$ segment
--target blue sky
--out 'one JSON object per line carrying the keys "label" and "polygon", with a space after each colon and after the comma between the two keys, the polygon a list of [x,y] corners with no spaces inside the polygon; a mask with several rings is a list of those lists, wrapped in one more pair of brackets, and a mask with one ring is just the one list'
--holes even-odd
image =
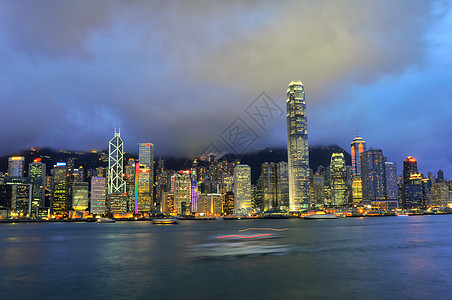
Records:
{"label": "blue sky", "polygon": [[[446,177],[452,177],[451,131],[452,95],[451,80],[452,20],[449,1],[230,1],[226,3],[211,1],[12,1],[0,0],[0,102],[3,112],[2,118],[0,154],[5,155],[31,146],[86,150],[106,148],[117,120],[121,121],[122,135],[127,151],[136,152],[138,142],[153,142],[158,155],[198,155],[210,141],[214,141],[235,118],[243,117],[245,108],[263,91],[284,109],[287,84],[292,80],[301,80],[305,87],[308,107],[309,139],[311,145],[337,144],[347,150],[358,129],[370,148],[381,148],[388,159],[397,162],[400,173],[402,160],[409,155],[416,157],[422,172],[444,170]],[[257,131],[259,137],[250,148],[286,146],[285,119],[281,117],[273,120],[266,131]]]}

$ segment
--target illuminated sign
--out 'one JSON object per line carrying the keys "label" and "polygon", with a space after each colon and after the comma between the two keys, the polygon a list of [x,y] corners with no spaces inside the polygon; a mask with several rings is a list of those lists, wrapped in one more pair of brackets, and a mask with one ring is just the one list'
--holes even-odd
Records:
{"label": "illuminated sign", "polygon": [[67,166],[66,162],[57,162],[56,166],[60,167],[64,167]]}
{"label": "illuminated sign", "polygon": [[34,162],[40,162],[43,160],[41,158],[37,158],[32,161]]}
{"label": "illuminated sign", "polygon": [[21,160],[24,158],[19,156],[17,157],[11,157],[10,160],[17,161],[17,160]]}

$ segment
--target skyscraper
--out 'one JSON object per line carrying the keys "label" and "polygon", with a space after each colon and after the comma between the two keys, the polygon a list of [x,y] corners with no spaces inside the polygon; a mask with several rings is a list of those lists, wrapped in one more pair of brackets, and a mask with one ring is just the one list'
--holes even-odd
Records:
{"label": "skyscraper", "polygon": [[90,197],[91,204],[91,208],[90,210],[92,214],[105,214],[106,212],[106,179],[103,177],[92,177],[91,180],[91,199]]}
{"label": "skyscraper", "polygon": [[25,158],[21,156],[17,156],[13,157],[9,157],[8,162],[8,176],[15,177],[23,177],[24,173],[24,164]]}
{"label": "skyscraper", "polygon": [[353,140],[351,144],[351,148],[352,170],[352,199],[353,203],[361,203],[363,196],[362,191],[361,168],[360,154],[366,150],[366,142],[362,138],[357,135]]}
{"label": "skyscraper", "polygon": [[348,204],[348,200],[346,178],[346,165],[344,155],[343,153],[333,153],[331,157],[330,167],[331,177],[331,182],[330,180],[331,188],[331,197],[333,205],[342,206]]}
{"label": "skyscraper", "polygon": [[405,209],[422,209],[425,205],[424,200],[425,191],[423,187],[422,175],[418,171],[416,159],[411,156],[408,156],[403,163],[403,175],[402,198],[402,207]]}
{"label": "skyscraper", "polygon": [[138,208],[139,212],[150,212],[153,202],[153,189],[154,167],[154,145],[150,143],[139,143],[139,156],[138,191]]}
{"label": "skyscraper", "polygon": [[42,163],[40,158],[37,158],[33,162],[29,164],[28,176],[31,178],[33,186],[32,189],[32,212],[34,212],[37,207],[45,207],[45,186],[46,180],[45,176],[46,172],[46,164]]}
{"label": "skyscraper", "polygon": [[288,147],[288,162],[289,184],[289,205],[291,211],[297,211],[310,208],[310,187],[309,164],[308,134],[307,129],[307,120],[305,94],[303,84],[299,81],[292,81],[289,85],[287,91],[286,109],[287,123]]}
{"label": "skyscraper", "polygon": [[109,145],[109,152],[108,183],[108,194],[119,193],[126,193],[126,185],[123,179],[123,142],[120,136],[120,129],[117,133],[115,128],[115,136],[110,140]]}
{"label": "skyscraper", "polygon": [[108,187],[107,208],[110,214],[114,215],[117,214],[122,214],[126,213],[127,209],[127,202],[126,183],[123,177],[123,142],[120,136],[120,129],[117,133],[115,128],[115,136],[110,140],[109,145],[109,156],[108,179]]}
{"label": "skyscraper", "polygon": [[358,178],[361,174],[360,154],[365,151],[366,151],[366,143],[361,137],[357,136],[353,140],[351,144],[351,149],[352,169],[352,175],[358,176]]}
{"label": "skyscraper", "polygon": [[397,176],[396,164],[393,162],[385,162],[385,194],[386,200],[388,200],[397,201],[398,199]]}
{"label": "skyscraper", "polygon": [[247,213],[251,208],[251,168],[247,165],[240,164],[235,166],[234,171],[234,214],[240,214]]}
{"label": "skyscraper", "polygon": [[65,162],[60,162],[54,166],[53,173],[53,190],[52,197],[51,210],[52,214],[64,217],[68,215],[71,208],[71,204],[72,200],[70,196],[70,174],[67,166]]}
{"label": "skyscraper", "polygon": [[362,187],[363,200],[374,201],[380,201],[385,200],[385,190],[384,186],[385,176],[385,158],[383,155],[382,150],[370,148],[368,151],[365,151],[360,155]]}

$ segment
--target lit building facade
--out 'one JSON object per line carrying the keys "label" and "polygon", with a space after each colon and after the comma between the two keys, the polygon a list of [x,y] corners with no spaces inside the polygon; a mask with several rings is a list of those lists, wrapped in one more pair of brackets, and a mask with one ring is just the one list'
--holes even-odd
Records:
{"label": "lit building facade", "polygon": [[36,159],[31,163],[29,164],[28,175],[31,179],[33,184],[32,193],[32,211],[35,211],[37,207],[45,207],[45,196],[46,174],[46,164],[42,163],[40,159]]}
{"label": "lit building facade", "polygon": [[106,213],[106,178],[102,177],[92,177],[91,180],[91,214],[96,214],[100,215]]}
{"label": "lit building facade", "polygon": [[149,212],[153,206],[154,172],[154,145],[150,143],[139,143],[139,167],[138,180],[139,184],[138,197],[138,212]]}
{"label": "lit building facade", "polygon": [[396,164],[393,162],[385,162],[385,194],[386,200],[397,201],[398,201],[398,195],[397,178],[398,180]]}
{"label": "lit building facade", "polygon": [[12,157],[9,157],[8,162],[8,176],[15,177],[23,177],[24,175],[24,166],[25,158],[21,156],[16,156]]}
{"label": "lit building facade", "polygon": [[252,199],[251,190],[251,169],[248,165],[240,164],[235,166],[234,171],[234,214],[244,214],[248,213],[251,209],[251,197]]}
{"label": "lit building facade", "polygon": [[289,191],[289,206],[291,211],[298,211],[308,209],[310,205],[310,187],[309,164],[308,134],[307,127],[307,120],[305,94],[303,84],[299,81],[292,81],[289,85],[287,91],[286,107],[288,144],[288,159]]}
{"label": "lit building facade", "polygon": [[67,216],[71,207],[72,202],[70,189],[71,185],[70,174],[66,163],[60,162],[54,166],[53,173],[53,190],[51,204],[51,213],[58,216],[63,217]]}
{"label": "lit building facade", "polygon": [[355,204],[361,203],[363,198],[362,189],[361,169],[361,165],[360,156],[362,152],[366,151],[366,143],[361,137],[357,136],[353,140],[351,144],[351,148],[352,170],[352,202]]}
{"label": "lit building facade", "polygon": [[88,208],[89,200],[89,189],[88,182],[78,181],[79,182],[74,182],[72,188],[72,206],[73,210],[80,211],[84,211]]}
{"label": "lit building facade", "polygon": [[333,153],[331,157],[330,166],[330,172],[331,180],[330,178],[331,189],[331,193],[332,205],[339,206],[343,206],[348,204],[348,193],[346,181],[346,165],[344,155],[343,153]]}
{"label": "lit building facade", "polygon": [[362,187],[363,200],[370,201],[381,201],[385,200],[385,189],[384,185],[385,179],[385,162],[386,160],[383,154],[382,150],[370,148],[369,150],[365,151],[360,155]]}
{"label": "lit building facade", "polygon": [[122,194],[126,193],[126,186],[125,182],[123,178],[123,142],[120,136],[120,131],[116,132],[115,128],[115,136],[111,139],[109,143],[108,170],[108,194],[118,193]]}

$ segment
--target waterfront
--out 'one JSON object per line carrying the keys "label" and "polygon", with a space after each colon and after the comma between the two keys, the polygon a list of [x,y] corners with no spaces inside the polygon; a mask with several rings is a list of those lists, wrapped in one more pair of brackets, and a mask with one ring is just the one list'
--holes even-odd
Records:
{"label": "waterfront", "polygon": [[[0,228],[0,291],[3,299],[26,299],[47,298],[56,299],[103,298],[202,299],[215,297],[221,299],[288,298],[374,298],[424,298],[445,299],[452,287],[449,276],[452,265],[452,215],[377,218],[348,218],[333,220],[303,220],[299,219],[212,221],[183,221],[173,226],[158,226],[148,222],[117,222],[113,224],[81,223],[51,223],[3,224]],[[284,255],[267,255],[225,256],[208,259],[194,255],[192,250],[201,245],[218,242],[215,237],[234,234],[250,227],[288,229],[277,233],[282,237],[272,242],[291,249]],[[270,229],[261,233],[274,233]]]}

